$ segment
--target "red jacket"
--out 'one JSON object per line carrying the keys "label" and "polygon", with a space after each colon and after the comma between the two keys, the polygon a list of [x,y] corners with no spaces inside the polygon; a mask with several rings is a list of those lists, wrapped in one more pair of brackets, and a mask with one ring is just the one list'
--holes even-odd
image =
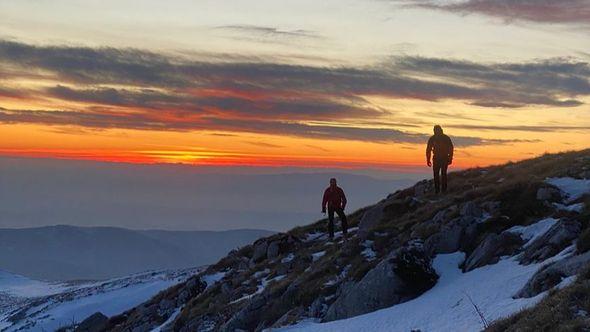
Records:
{"label": "red jacket", "polygon": [[323,212],[326,208],[326,203],[328,206],[328,208],[340,208],[344,209],[346,205],[347,201],[344,192],[340,187],[335,187],[333,190],[332,187],[328,187],[325,191],[323,196],[322,207]]}

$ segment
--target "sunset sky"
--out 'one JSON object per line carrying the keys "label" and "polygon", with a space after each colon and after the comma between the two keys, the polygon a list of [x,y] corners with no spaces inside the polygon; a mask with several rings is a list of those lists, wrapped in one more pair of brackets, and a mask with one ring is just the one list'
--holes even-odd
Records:
{"label": "sunset sky", "polygon": [[455,164],[461,167],[495,164],[550,152],[590,148],[590,0],[542,1],[525,0],[407,1],[370,0],[286,1],[93,0],[89,1],[45,0],[0,0],[0,155],[146,163],[184,163],[200,165],[283,166],[399,169],[424,164],[424,147],[434,124],[441,124],[457,147]]}

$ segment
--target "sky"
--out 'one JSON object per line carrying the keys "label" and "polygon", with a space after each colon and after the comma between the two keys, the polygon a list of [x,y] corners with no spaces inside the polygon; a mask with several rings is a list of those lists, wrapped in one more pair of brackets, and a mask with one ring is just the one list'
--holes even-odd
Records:
{"label": "sky", "polygon": [[434,124],[441,124],[456,146],[455,167],[482,166],[527,158],[549,152],[589,148],[590,117],[590,0],[475,0],[449,1],[411,0],[241,1],[135,0],[0,0],[0,155],[11,157],[33,157],[140,163],[178,163],[213,166],[255,166],[360,169],[406,169],[425,166],[424,147]]}

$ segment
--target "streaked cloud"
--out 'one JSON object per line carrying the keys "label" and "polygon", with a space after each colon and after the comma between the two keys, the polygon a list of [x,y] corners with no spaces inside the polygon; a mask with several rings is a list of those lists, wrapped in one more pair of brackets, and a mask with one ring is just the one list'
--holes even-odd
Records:
{"label": "streaked cloud", "polygon": [[[98,48],[63,46],[40,46],[0,40],[0,65],[10,69],[11,80],[40,74],[39,87],[25,91],[4,87],[0,88],[0,95],[6,95],[14,91],[29,97],[53,100],[55,106],[67,101],[68,107],[50,107],[35,109],[0,109],[0,122],[72,126],[100,129],[116,128],[146,130],[243,132],[338,140],[352,140],[370,142],[422,143],[429,135],[414,131],[423,121],[392,121],[397,111],[383,108],[370,102],[371,97],[428,101],[453,100],[482,107],[516,108],[534,105],[540,106],[573,107],[581,105],[584,97],[590,96],[590,66],[585,62],[561,58],[522,63],[477,63],[465,60],[418,57],[395,57],[372,66],[336,66],[330,67],[295,65],[265,61],[198,61],[187,57],[134,49]],[[476,137],[456,137],[457,145],[498,145],[535,141],[527,140],[487,139]]]}
{"label": "streaked cloud", "polygon": [[402,0],[397,2],[417,7],[424,8],[447,11],[462,14],[470,14],[474,13],[501,18],[507,22],[517,21],[524,21],[546,23],[552,23],[575,24],[590,25],[590,0],[562,0],[558,1],[546,0],[474,0],[446,2],[427,0],[412,0],[406,1]]}
{"label": "streaked cloud", "polygon": [[295,29],[291,30],[274,27],[243,24],[236,24],[232,25],[215,26],[215,30],[219,30],[231,32],[242,35],[247,35],[266,38],[309,39],[322,39],[321,35],[314,31],[303,29]]}
{"label": "streaked cloud", "polygon": [[[212,130],[280,135],[298,137],[337,140],[352,140],[379,143],[423,143],[428,139],[429,135],[385,128],[365,128],[350,126],[324,125],[315,125],[293,122],[234,119],[223,119],[211,117],[192,119],[182,115],[174,117],[161,117],[147,113],[121,113],[104,111],[96,112],[85,112],[46,110],[12,110],[0,108],[0,123],[27,123],[49,125],[71,125],[98,129],[121,128],[125,129],[177,131],[206,130]],[[475,137],[454,136],[454,141],[457,146],[492,145],[498,145],[528,142],[538,142],[538,140],[504,139],[487,139]]]}

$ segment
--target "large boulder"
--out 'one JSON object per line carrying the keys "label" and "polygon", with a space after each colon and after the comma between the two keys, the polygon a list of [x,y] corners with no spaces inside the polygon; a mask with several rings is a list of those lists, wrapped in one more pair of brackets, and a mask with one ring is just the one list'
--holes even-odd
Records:
{"label": "large boulder", "polygon": [[482,217],[483,213],[483,211],[475,202],[471,201],[469,201],[462,206],[460,212],[461,216],[468,217],[478,218]]}
{"label": "large boulder", "polygon": [[429,237],[425,242],[425,248],[428,255],[432,256],[436,254],[447,253],[451,253],[459,250],[464,232],[464,229],[459,224],[453,223],[444,227],[438,232]]}
{"label": "large boulder", "polygon": [[251,261],[255,263],[259,262],[266,258],[267,252],[268,247],[269,245],[266,239],[262,239],[255,242]]}
{"label": "large boulder", "polygon": [[570,257],[545,266],[537,271],[522,289],[516,295],[517,298],[529,298],[537,295],[552,288],[561,282],[564,278],[576,275],[577,274],[590,264],[590,251],[583,254]]}
{"label": "large boulder", "polygon": [[244,307],[235,314],[224,324],[220,327],[219,331],[230,332],[239,331],[237,330],[253,331],[258,330],[257,328],[260,322],[260,316],[264,313],[267,308],[266,304],[269,301],[268,294],[262,292],[262,294],[254,296]]}
{"label": "large boulder", "polygon": [[383,219],[383,215],[384,203],[380,202],[372,207],[365,211],[359,223],[358,235],[362,240],[366,239],[371,229],[377,225]]}
{"label": "large boulder", "polygon": [[569,219],[561,219],[546,232],[529,245],[523,253],[520,258],[521,263],[528,264],[535,262],[539,262],[551,257],[560,252],[572,243],[572,241],[576,239],[581,231],[581,225],[578,221]]}
{"label": "large boulder", "polygon": [[517,252],[524,242],[519,235],[508,232],[504,232],[500,234],[489,234],[469,256],[466,260],[463,267],[464,272],[470,271],[479,267],[498,262],[501,256],[512,255]]}
{"label": "large boulder", "polygon": [[431,265],[431,258],[425,253],[421,243],[413,243],[395,251],[371,270],[357,283],[351,287],[345,283],[346,290],[343,290],[336,300],[329,308],[323,321],[331,321],[360,315],[407,301],[416,297],[432,287],[436,282],[438,277]]}

